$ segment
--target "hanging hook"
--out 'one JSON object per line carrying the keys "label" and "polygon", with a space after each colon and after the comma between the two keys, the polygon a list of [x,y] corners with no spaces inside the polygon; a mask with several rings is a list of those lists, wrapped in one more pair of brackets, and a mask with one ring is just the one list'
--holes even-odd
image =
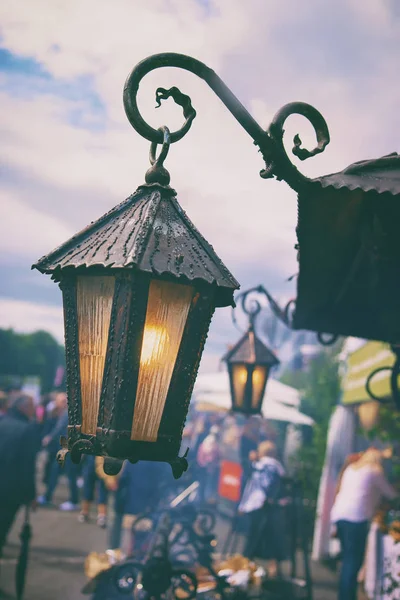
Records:
{"label": "hanging hook", "polygon": [[168,154],[171,141],[170,131],[165,125],[157,130],[163,133],[163,141],[160,155],[156,158],[156,152],[158,144],[158,141],[153,141],[150,148],[149,159],[152,166],[147,170],[145,177],[146,184],[155,184],[155,183],[166,186],[170,183],[170,175],[163,165],[164,161]]}

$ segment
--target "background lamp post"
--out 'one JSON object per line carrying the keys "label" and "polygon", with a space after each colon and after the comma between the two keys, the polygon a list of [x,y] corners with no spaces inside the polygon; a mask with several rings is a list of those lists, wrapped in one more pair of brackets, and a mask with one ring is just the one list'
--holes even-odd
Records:
{"label": "background lamp post", "polygon": [[271,368],[279,364],[279,361],[275,355],[257,336],[255,332],[255,321],[261,309],[261,305],[252,295],[262,293],[263,288],[259,286],[248,290],[239,295],[236,300],[241,302],[242,309],[249,318],[249,326],[246,332],[228,353],[221,359],[227,364],[231,391],[232,411],[252,415],[261,413],[265,390]]}
{"label": "background lamp post", "polygon": [[[137,106],[137,93],[141,79],[152,70],[162,67],[179,67],[194,73],[207,83],[254,141],[266,163],[260,177],[283,179],[298,193],[299,207],[298,233],[300,266],[297,301],[293,319],[293,328],[400,342],[400,288],[398,284],[400,249],[397,239],[397,225],[400,220],[400,157],[395,155],[350,166],[341,173],[311,180],[301,174],[288,157],[283,143],[284,123],[291,114],[307,117],[314,129],[318,143],[312,151],[303,148],[298,134],[294,139],[293,152],[301,161],[322,152],[330,140],[327,124],[321,114],[309,104],[298,102],[287,104],[277,112],[267,131],[263,130],[215,72],[199,61],[185,55],[164,53],[146,58],[133,69],[124,86],[124,105],[128,119],[137,132],[152,143],[150,155],[151,167],[146,175],[146,184],[128,199],[34,265],[41,272],[50,274],[62,287],[64,304],[69,418],[68,447],[65,442],[63,452],[70,451],[72,460],[78,461],[82,452],[103,455],[108,458],[164,460],[173,463],[176,475],[186,467],[186,460],[177,460],[182,430],[209,323],[215,307],[232,305],[236,281],[182,211],[169,184],[169,174],[163,166],[170,144],[178,141],[189,131],[196,114],[189,97],[176,88],[156,90],[157,104],[170,97],[183,108],[185,122],[180,129],[169,134],[167,127],[153,129],[142,117]],[[160,156],[156,159],[156,146],[163,144]],[[112,472],[111,460],[106,460],[105,469]]]}

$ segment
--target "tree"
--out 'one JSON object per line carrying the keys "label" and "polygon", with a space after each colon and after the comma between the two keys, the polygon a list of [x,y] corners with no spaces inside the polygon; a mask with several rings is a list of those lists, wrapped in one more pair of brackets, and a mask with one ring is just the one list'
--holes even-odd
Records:
{"label": "tree", "polygon": [[304,444],[295,458],[296,470],[296,475],[302,483],[305,497],[312,501],[316,501],[318,493],[318,488],[324,462],[328,429],[331,414],[338,401],[340,392],[340,380],[338,370],[338,355],[343,344],[339,342],[331,347],[322,349],[320,353],[310,361],[308,369],[303,371],[291,371],[283,374],[281,381],[298,389],[302,392],[302,396],[300,408],[306,414],[313,418],[316,423],[308,435],[303,435]]}
{"label": "tree", "polygon": [[29,334],[20,334],[11,329],[0,329],[0,375],[3,378],[13,376],[18,378],[22,378],[28,376],[36,376],[40,378],[42,392],[46,393],[52,389],[57,366],[64,366],[65,362],[65,354],[63,346],[59,345],[53,336],[45,331],[39,331]]}

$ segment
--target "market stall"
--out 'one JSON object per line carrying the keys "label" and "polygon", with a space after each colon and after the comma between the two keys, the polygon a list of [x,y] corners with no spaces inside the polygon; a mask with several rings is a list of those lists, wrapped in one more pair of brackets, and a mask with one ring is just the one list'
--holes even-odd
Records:
{"label": "market stall", "polygon": [[[394,365],[395,358],[388,344],[374,341],[367,342],[348,337],[342,353],[342,393],[339,405],[332,416],[328,433],[328,441],[324,467],[320,485],[313,544],[313,560],[320,560],[329,555],[336,556],[340,549],[337,540],[331,537],[330,513],[334,501],[337,478],[348,454],[365,450],[372,443],[378,447],[383,444],[382,438],[385,437],[386,442],[395,441],[385,423],[382,414],[386,411],[386,420],[396,420],[395,408],[391,399],[390,376],[390,367]],[[366,595],[372,600],[386,600],[400,598],[400,552],[399,513],[392,508],[383,506],[371,527],[369,535],[365,563],[364,578]],[[373,371],[377,373],[371,380],[371,386],[374,396],[379,397],[380,402],[371,398],[365,386]],[[388,467],[392,481],[396,485],[397,476],[392,462]]]}

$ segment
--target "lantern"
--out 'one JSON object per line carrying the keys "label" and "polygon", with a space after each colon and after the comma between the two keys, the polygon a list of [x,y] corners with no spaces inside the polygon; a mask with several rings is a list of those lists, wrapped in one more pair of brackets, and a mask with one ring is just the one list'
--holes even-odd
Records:
{"label": "lantern", "polygon": [[70,451],[73,462],[79,462],[82,453],[106,456],[105,471],[118,472],[122,459],[163,461],[171,463],[176,478],[187,468],[186,459],[177,457],[192,390],[212,315],[216,307],[233,304],[233,291],[239,286],[207,242],[194,227],[178,203],[175,191],[168,185],[169,175],[159,163],[146,173],[146,183],[126,200],[52,252],[38,261],[34,267],[58,281],[63,293],[69,422],[67,443],[63,453]]}
{"label": "lantern", "polygon": [[262,405],[266,386],[271,368],[279,364],[279,361],[272,351],[268,349],[256,335],[252,323],[245,334],[229,352],[225,355],[223,359],[227,364],[230,383],[232,406],[233,412],[239,412],[249,415],[261,413]]}

